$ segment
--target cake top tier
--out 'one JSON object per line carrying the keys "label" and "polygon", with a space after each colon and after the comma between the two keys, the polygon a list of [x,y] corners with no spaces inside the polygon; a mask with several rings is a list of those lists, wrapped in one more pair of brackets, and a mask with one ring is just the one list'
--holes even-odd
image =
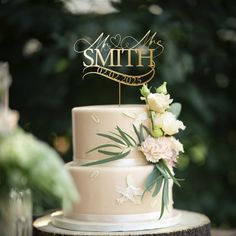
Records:
{"label": "cake top tier", "polygon": [[137,108],[138,110],[146,112],[145,105],[141,104],[124,104],[120,105],[116,104],[111,104],[113,105],[99,105],[85,106],[77,107],[73,108],[73,112],[85,112],[89,111],[98,112],[103,111],[101,112],[107,111],[114,112],[127,111],[131,109],[132,110],[137,111]]}
{"label": "cake top tier", "polygon": [[[106,139],[97,135],[99,133],[106,133],[113,132],[117,126],[135,139],[136,137],[133,129],[133,125],[138,125],[148,119],[145,105],[133,105],[107,105],[89,106],[79,107],[73,108],[72,112],[73,128],[73,144],[74,160],[86,161],[103,159],[105,155],[97,152],[88,153],[88,151],[97,146],[104,144],[104,140],[107,141]],[[141,153],[134,149],[129,154],[126,159],[140,158],[140,160],[144,160]]]}

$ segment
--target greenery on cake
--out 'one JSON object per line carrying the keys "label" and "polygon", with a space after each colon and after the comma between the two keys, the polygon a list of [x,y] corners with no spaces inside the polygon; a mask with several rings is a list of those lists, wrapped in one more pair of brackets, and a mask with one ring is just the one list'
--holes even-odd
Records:
{"label": "greenery on cake", "polygon": [[133,126],[133,130],[137,137],[138,142],[132,137],[118,126],[116,128],[116,132],[111,132],[107,134],[99,133],[97,135],[108,139],[109,143],[100,145],[88,151],[88,152],[96,151],[106,156],[106,158],[96,161],[84,164],[84,166],[88,166],[101,164],[125,158],[130,153],[132,148],[136,148],[141,152],[148,162],[154,166],[153,170],[149,175],[145,183],[145,189],[142,196],[142,199],[147,192],[152,192],[152,197],[156,197],[161,190],[162,200],[160,218],[162,217],[165,209],[167,208],[169,199],[169,191],[170,181],[180,187],[179,179],[174,177],[173,169],[176,165],[178,158],[180,152],[184,152],[182,143],[173,136],[181,130],[185,129],[183,122],[177,119],[181,110],[181,104],[177,103],[172,103],[173,101],[167,91],[166,82],[164,82],[161,86],[155,89],[155,93],[152,93],[150,89],[145,84],[140,90],[142,96],[141,99],[145,101],[147,109],[148,117],[147,126],[141,123],[139,127]]}
{"label": "greenery on cake", "polygon": [[147,105],[148,114],[151,122],[151,130],[150,134],[141,144],[140,150],[142,151],[148,161],[154,163],[155,166],[152,172],[148,177],[145,186],[144,194],[148,191],[154,190],[151,196],[156,197],[162,188],[162,201],[160,219],[162,216],[166,207],[167,207],[169,198],[168,194],[169,190],[169,180],[173,180],[174,184],[180,187],[179,179],[175,178],[173,173],[172,168],[176,166],[177,160],[180,152],[184,152],[183,146],[173,135],[179,132],[179,129],[185,130],[184,123],[176,118],[179,116],[181,109],[181,105],[178,103],[171,104],[173,101],[167,91],[166,82],[164,82],[161,86],[156,89],[154,94],[150,90],[145,84],[140,91],[142,95],[141,99],[145,101]]}

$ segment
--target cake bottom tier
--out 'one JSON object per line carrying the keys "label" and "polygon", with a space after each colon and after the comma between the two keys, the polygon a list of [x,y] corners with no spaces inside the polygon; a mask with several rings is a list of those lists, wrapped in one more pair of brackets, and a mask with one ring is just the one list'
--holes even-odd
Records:
{"label": "cake bottom tier", "polygon": [[[153,165],[117,167],[109,166],[95,166],[89,167],[79,166],[72,162],[66,165],[66,167],[72,176],[80,194],[80,201],[74,204],[74,206],[69,211],[64,208],[64,217],[68,219],[89,222],[140,222],[159,219],[162,201],[162,190],[156,197],[152,197],[152,192],[147,192],[142,199],[147,177],[153,170]],[[162,219],[164,219],[173,216],[172,183],[169,186],[169,202]]]}

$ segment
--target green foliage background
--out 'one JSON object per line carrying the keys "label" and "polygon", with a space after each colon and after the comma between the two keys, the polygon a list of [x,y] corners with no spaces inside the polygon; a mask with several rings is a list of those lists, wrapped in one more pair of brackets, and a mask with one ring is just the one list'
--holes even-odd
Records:
{"label": "green foliage background", "polygon": [[[168,82],[170,92],[175,100],[183,104],[183,111],[181,117],[187,127],[186,131],[181,133],[180,139],[184,140],[185,153],[180,160],[177,176],[185,178],[181,189],[174,188],[175,207],[204,213],[208,215],[212,221],[214,226],[227,227],[236,227],[236,154],[236,128],[235,124],[236,116],[235,108],[236,98],[236,56],[236,4],[234,0],[208,0],[204,1],[192,0],[175,1],[133,0],[124,0],[113,5],[120,11],[112,14],[102,15],[94,14],[74,15],[65,9],[63,1],[26,0],[0,1],[0,60],[9,61],[13,82],[10,92],[10,106],[21,113],[20,123],[23,128],[34,133],[38,137],[55,146],[55,137],[63,137],[64,142],[69,142],[70,147],[68,151],[60,151],[65,161],[72,160],[71,141],[71,107],[84,105],[117,103],[117,84],[109,80],[103,79],[82,80],[82,57],[73,51],[73,45],[76,39],[88,35],[95,39],[102,32],[113,35],[119,33],[139,38],[149,30],[156,31],[164,43],[165,51],[158,59],[157,77],[152,82],[152,86],[157,86],[164,81]],[[122,99],[124,103],[140,103],[138,89],[125,87],[122,93]],[[33,38],[41,42],[41,49],[33,54],[27,55],[23,52],[26,42]],[[162,10],[161,14],[156,15],[149,12],[152,4],[157,4]]]}

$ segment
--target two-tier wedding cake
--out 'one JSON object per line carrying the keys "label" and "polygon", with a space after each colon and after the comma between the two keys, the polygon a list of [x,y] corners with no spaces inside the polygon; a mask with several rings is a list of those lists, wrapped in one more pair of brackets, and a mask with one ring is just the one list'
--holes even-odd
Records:
{"label": "two-tier wedding cake", "polygon": [[118,231],[135,230],[168,227],[178,223],[179,215],[173,208],[172,183],[180,184],[174,176],[173,168],[176,164],[179,152],[183,152],[183,146],[174,136],[179,130],[185,128],[182,122],[177,119],[180,109],[180,104],[173,103],[166,89],[166,82],[152,93],[145,84],[141,90],[141,99],[145,101],[146,105],[105,105],[77,107],[72,110],[73,130],[73,162],[67,164],[66,167],[72,176],[80,194],[80,200],[70,210],[64,209],[64,214],[54,218],[53,223],[57,226],[74,230],[103,231]]}

